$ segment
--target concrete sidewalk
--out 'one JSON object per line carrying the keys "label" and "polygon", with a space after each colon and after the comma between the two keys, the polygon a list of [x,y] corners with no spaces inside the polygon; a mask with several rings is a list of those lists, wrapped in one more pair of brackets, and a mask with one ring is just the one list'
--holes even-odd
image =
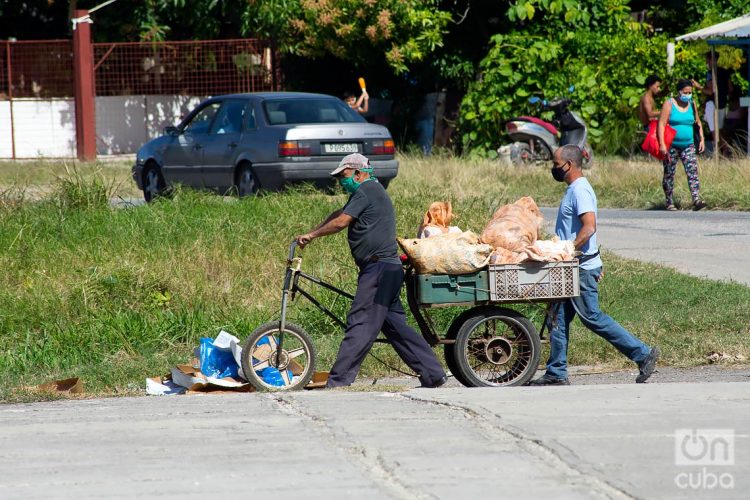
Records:
{"label": "concrete sidewalk", "polygon": [[[155,497],[200,499],[239,496],[318,499],[385,498],[746,498],[750,479],[750,400],[745,383],[606,385],[537,388],[413,390],[399,394],[334,391],[114,399],[0,406],[0,498],[132,498]],[[702,465],[678,452],[674,443],[696,429],[698,439],[733,439],[732,463]],[[721,437],[706,433],[704,429],[723,429]]]}

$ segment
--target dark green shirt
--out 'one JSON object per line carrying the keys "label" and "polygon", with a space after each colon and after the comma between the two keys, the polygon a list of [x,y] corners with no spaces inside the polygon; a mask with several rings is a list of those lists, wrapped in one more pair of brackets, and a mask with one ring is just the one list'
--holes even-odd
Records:
{"label": "dark green shirt", "polygon": [[400,264],[396,239],[396,227],[395,212],[390,198],[381,184],[373,179],[362,183],[358,189],[349,199],[342,211],[355,219],[348,227],[348,240],[352,255],[357,265],[361,267],[374,260],[376,256],[378,261],[387,263]]}

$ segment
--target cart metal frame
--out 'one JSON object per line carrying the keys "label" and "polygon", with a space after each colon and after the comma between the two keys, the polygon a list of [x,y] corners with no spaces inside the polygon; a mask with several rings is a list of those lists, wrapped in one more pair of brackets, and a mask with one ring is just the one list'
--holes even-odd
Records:
{"label": "cart metal frame", "polygon": [[[485,385],[478,383],[478,379],[459,375],[455,373],[457,361],[454,352],[458,332],[468,321],[472,328],[482,322],[482,318],[476,319],[477,314],[499,312],[503,313],[502,321],[516,332],[523,331],[528,335],[536,336],[535,344],[537,352],[545,329],[549,329],[559,305],[564,299],[551,300],[527,299],[516,303],[548,302],[542,324],[538,331],[527,317],[506,306],[515,302],[495,302],[491,301],[461,302],[433,305],[420,304],[418,300],[416,274],[407,260],[404,265],[406,274],[405,283],[408,307],[415,319],[421,334],[431,346],[443,345],[447,364],[458,380],[468,386]],[[290,300],[294,300],[298,294],[306,299],[338,325],[345,329],[346,323],[301,285],[305,281],[317,285],[349,300],[353,300],[354,296],[350,293],[302,270],[302,257],[296,255],[297,241],[290,244],[282,293],[280,319],[276,333],[278,339],[275,343],[275,356],[269,355],[268,362],[271,366],[284,365],[278,361],[289,358],[288,353],[284,351],[284,338],[287,327],[287,312]],[[429,307],[464,306],[468,308],[456,317],[447,332],[439,333],[426,311]],[[486,353],[481,354],[487,359],[494,356],[498,364],[509,356],[512,349],[511,343],[497,336],[485,341]],[[375,342],[390,343],[386,338],[378,338]],[[537,370],[535,366],[524,370],[532,370],[531,376]],[[530,359],[538,359],[538,352]],[[312,363],[316,362],[313,355]],[[499,385],[493,383],[486,385]]]}

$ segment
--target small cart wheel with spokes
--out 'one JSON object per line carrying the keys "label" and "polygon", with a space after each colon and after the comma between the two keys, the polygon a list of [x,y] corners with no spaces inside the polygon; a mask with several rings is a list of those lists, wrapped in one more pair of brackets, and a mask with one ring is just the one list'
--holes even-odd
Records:
{"label": "small cart wheel with spokes", "polygon": [[316,361],[316,350],[308,333],[301,327],[287,322],[282,333],[280,329],[280,322],[269,322],[260,326],[248,336],[243,347],[241,358],[242,369],[245,377],[257,391],[275,391],[298,390],[306,386],[310,381],[313,375]]}
{"label": "small cart wheel with spokes", "polygon": [[465,316],[464,321],[456,336],[453,355],[455,365],[462,381],[471,386],[512,386],[523,385],[535,375],[540,358],[541,344],[538,332],[532,323],[520,313],[507,308],[482,306],[474,309],[472,313]]}

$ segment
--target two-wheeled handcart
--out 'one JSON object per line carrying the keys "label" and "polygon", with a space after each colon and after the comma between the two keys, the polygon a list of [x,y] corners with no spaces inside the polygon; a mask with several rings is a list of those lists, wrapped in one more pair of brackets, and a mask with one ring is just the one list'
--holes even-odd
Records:
{"label": "two-wheeled handcart", "polygon": [[[490,265],[470,274],[417,274],[408,259],[404,262],[407,302],[421,333],[431,346],[442,345],[447,367],[459,382],[468,387],[523,385],[533,377],[538,367],[541,349],[540,333],[551,324],[560,303],[579,294],[578,261],[546,262]],[[353,295],[302,270],[302,257],[296,254],[297,242],[290,244],[282,291],[280,320],[260,325],[245,341],[241,358],[244,375],[257,390],[292,390],[304,388],[313,377],[316,361],[316,350],[311,336],[300,326],[287,322],[288,303],[299,295],[307,299],[336,323],[345,329],[346,324],[304,287],[303,282],[315,284],[350,300]],[[431,308],[457,306],[465,308],[453,319],[446,332],[438,332],[430,315]],[[546,303],[544,318],[538,331],[530,319],[508,306],[529,303]],[[386,338],[377,341],[387,343]]]}

